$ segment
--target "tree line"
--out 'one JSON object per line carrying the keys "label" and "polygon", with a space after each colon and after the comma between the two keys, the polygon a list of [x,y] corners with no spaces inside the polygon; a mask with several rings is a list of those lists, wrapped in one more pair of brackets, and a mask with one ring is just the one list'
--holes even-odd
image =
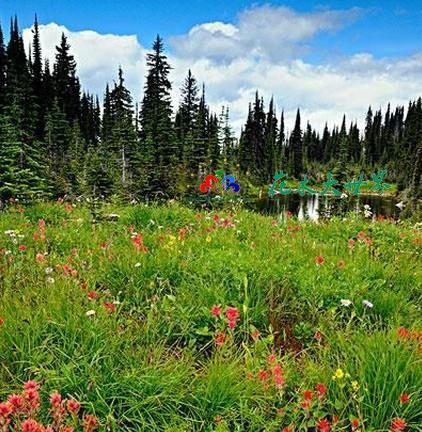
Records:
{"label": "tree line", "polygon": [[368,109],[364,130],[360,131],[355,123],[347,124],[345,115],[341,126],[329,130],[327,124],[320,135],[308,122],[303,129],[299,109],[292,133],[286,133],[283,111],[278,118],[273,98],[266,109],[258,92],[250,105],[246,121],[238,140],[234,135],[229,119],[229,109],[224,106],[219,114],[212,112],[206,102],[205,85],[200,86],[190,69],[180,91],[181,100],[177,108],[173,109],[170,94],[172,85],[169,79],[171,68],[165,53],[162,39],[158,35],[150,53],[146,55],[147,72],[142,101],[138,106],[125,85],[124,72],[119,66],[116,79],[111,86],[107,84],[101,103],[98,96],[82,91],[70,45],[63,33],[56,49],[54,65],[43,59],[38,22],[35,17],[31,53],[26,53],[16,17],[11,20],[9,42],[5,43],[0,25],[0,199],[18,198],[24,200],[80,195],[84,194],[107,197],[117,195],[128,200],[162,196],[167,197],[182,196],[196,191],[201,177],[217,169],[236,175],[244,188],[267,185],[281,168],[298,180],[305,174],[313,181],[319,182],[329,170],[340,180],[381,168],[387,169],[389,180],[416,197],[421,197],[422,147],[422,98],[410,102],[406,110],[401,106],[392,109],[389,104],[385,113]]}

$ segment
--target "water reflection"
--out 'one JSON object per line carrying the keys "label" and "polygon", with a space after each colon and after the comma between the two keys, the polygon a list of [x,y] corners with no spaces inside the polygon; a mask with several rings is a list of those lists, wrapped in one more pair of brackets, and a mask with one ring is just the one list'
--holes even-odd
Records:
{"label": "water reflection", "polygon": [[317,194],[302,197],[298,194],[290,194],[290,195],[260,199],[245,202],[245,206],[265,214],[274,215],[283,215],[289,212],[297,216],[299,220],[308,219],[317,220],[321,217],[329,217],[333,215],[340,215],[352,210],[361,211],[366,207],[368,212],[372,213],[373,216],[381,216],[397,218],[401,210],[396,205],[397,202],[391,197],[385,197],[377,195],[361,195],[354,197],[341,198],[333,196],[325,196],[321,197]]}

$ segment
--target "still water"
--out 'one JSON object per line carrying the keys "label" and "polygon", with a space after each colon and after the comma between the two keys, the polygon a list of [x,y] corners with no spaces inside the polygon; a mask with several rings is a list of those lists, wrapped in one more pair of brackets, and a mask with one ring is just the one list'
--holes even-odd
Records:
{"label": "still water", "polygon": [[212,209],[220,209],[228,205],[237,205],[263,214],[272,215],[285,215],[289,212],[301,220],[306,219],[317,220],[321,217],[329,217],[333,215],[342,215],[350,211],[370,211],[373,216],[381,216],[398,218],[401,210],[396,206],[397,202],[394,198],[377,195],[362,195],[344,198],[332,196],[306,195],[302,197],[298,194],[293,193],[285,196],[258,198],[247,198],[238,196],[234,196],[230,199],[226,198],[222,200],[217,198],[205,197],[190,199],[188,198],[185,202],[196,207],[202,207]]}
{"label": "still water", "polygon": [[350,211],[364,211],[366,206],[367,211],[369,211],[375,216],[381,216],[398,218],[400,212],[400,208],[396,206],[397,201],[390,197],[384,197],[377,195],[361,195],[353,197],[343,198],[314,195],[301,197],[299,194],[291,194],[286,196],[274,198],[257,199],[255,202],[249,202],[245,203],[245,207],[253,209],[265,214],[274,215],[290,212],[301,220],[307,218],[315,220],[322,216],[340,215]]}

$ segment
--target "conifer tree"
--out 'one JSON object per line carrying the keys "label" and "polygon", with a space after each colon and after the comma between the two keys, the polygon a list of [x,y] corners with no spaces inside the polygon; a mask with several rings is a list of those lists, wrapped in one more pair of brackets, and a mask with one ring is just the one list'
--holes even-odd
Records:
{"label": "conifer tree", "polygon": [[163,42],[158,35],[153,45],[153,51],[147,55],[147,64],[148,70],[140,115],[142,156],[144,165],[143,169],[151,192],[159,192],[163,194],[172,194],[172,177],[171,170],[177,155],[177,147],[174,137],[174,131],[171,119],[172,110],[170,97],[171,85],[169,78],[170,66],[164,53]]}
{"label": "conifer tree", "polygon": [[301,123],[300,112],[298,108],[296,117],[295,126],[292,133],[290,137],[290,144],[292,152],[292,175],[298,180],[303,172],[303,148],[302,133],[300,123]]}

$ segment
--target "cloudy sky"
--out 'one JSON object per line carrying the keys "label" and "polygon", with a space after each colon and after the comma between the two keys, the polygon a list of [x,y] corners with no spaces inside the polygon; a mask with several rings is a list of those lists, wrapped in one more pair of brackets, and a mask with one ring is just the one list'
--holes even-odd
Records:
{"label": "cloudy sky", "polygon": [[136,101],[141,101],[145,72],[145,55],[157,33],[163,36],[172,70],[174,104],[178,103],[180,86],[189,67],[200,82],[205,82],[208,102],[215,111],[220,111],[222,105],[229,105],[232,126],[238,131],[246,118],[248,104],[257,88],[267,101],[273,94],[279,114],[284,108],[288,127],[292,127],[296,109],[300,107],[304,119],[320,130],[328,120],[329,126],[340,123],[344,112],[349,120],[357,120],[361,126],[368,106],[385,108],[387,103],[407,104],[408,100],[422,95],[422,4],[418,1],[327,1],[323,3],[311,0],[293,1],[254,2],[243,0],[186,1],[94,0],[87,2],[38,0],[35,5],[33,0],[1,0],[0,17],[4,27],[13,13],[18,15],[26,46],[30,45],[32,20],[35,12],[39,17],[43,55],[51,59],[62,32],[67,35],[78,64],[78,72],[84,88],[102,96],[106,83],[115,80],[118,65],[122,65],[127,83]]}

